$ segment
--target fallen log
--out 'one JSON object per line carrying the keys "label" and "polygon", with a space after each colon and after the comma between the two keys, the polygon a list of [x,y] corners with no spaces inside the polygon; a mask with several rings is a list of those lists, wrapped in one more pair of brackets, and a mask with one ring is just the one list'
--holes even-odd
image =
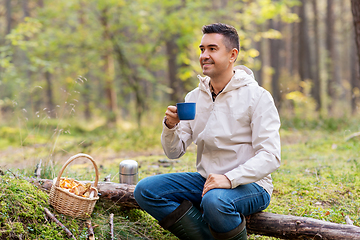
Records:
{"label": "fallen log", "polygon": [[[306,217],[301,217],[289,215],[283,215],[266,212],[260,212],[246,217],[247,232],[251,233],[285,239],[312,239],[335,240],[360,240],[360,227],[349,225],[333,223]],[[100,199],[98,200],[110,200],[121,206],[129,208],[140,208],[134,199],[133,192],[136,186],[111,182],[98,182],[98,188]],[[49,191],[52,185],[52,180],[44,179],[29,179],[30,182],[44,190]],[[89,183],[84,181],[84,184]]]}
{"label": "fallen log", "polygon": [[289,215],[283,215],[265,212],[259,212],[246,217],[247,232],[256,234],[277,237],[283,239],[315,239],[338,240],[360,240],[360,227],[350,225],[338,224],[306,217],[301,217]]}
{"label": "fallen log", "polygon": [[[110,200],[120,206],[128,208],[140,208],[135,199],[133,195],[134,189],[135,189],[135,185],[122,184],[118,183],[110,182],[98,182],[97,188],[99,193],[100,201],[105,200],[105,201]],[[50,191],[51,187],[53,183],[53,180],[47,179],[38,179],[30,178],[32,179],[27,179],[29,182],[43,190]],[[84,184],[89,183],[88,181],[79,181]]]}

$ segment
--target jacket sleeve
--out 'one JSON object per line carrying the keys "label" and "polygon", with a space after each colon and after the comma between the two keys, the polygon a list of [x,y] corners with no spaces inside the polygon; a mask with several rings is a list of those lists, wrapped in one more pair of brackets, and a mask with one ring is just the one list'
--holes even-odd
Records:
{"label": "jacket sleeve", "polygon": [[279,129],[280,129],[280,118],[272,97],[268,91],[264,90],[258,100],[254,105],[251,111],[251,120],[250,125],[252,132],[252,146],[255,152],[255,155],[243,164],[225,174],[231,182],[233,188],[238,187],[236,186],[255,182],[267,176],[278,168],[279,168],[281,160],[281,149]]}
{"label": "jacket sleeve", "polygon": [[163,121],[163,130],[161,136],[161,141],[164,152],[169,159],[174,159],[179,158],[185,154],[187,147],[191,144],[192,140],[192,133],[191,128],[189,122],[185,121],[182,121],[173,128],[171,129],[168,128]]}

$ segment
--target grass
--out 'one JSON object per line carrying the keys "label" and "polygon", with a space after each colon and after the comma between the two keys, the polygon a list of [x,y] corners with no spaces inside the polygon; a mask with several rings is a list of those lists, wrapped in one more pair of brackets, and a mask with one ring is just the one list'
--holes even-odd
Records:
{"label": "grass", "polygon": [[[111,174],[113,182],[118,182],[118,166],[122,160],[130,158],[138,161],[140,179],[151,175],[172,172],[195,171],[196,148],[192,144],[184,156],[177,160],[168,161],[161,151],[160,140],[161,127],[143,129],[119,127],[115,130],[110,130],[95,124],[92,126],[74,123],[62,126],[63,132],[57,135],[53,133],[49,134],[49,130],[57,127],[56,123],[48,122],[46,126],[37,126],[35,130],[21,129],[22,141],[19,141],[20,132],[19,128],[6,126],[0,127],[0,146],[1,162],[0,167],[5,174],[0,179],[0,239],[21,239],[16,237],[22,236],[22,239],[61,239],[66,236],[57,226],[44,218],[42,207],[48,207],[47,195],[21,180],[14,178],[12,173],[24,176],[32,175],[36,163],[42,158],[44,163],[43,178],[54,178],[62,164],[70,156],[82,151],[91,155],[99,162],[100,180],[106,175]],[[285,119],[281,130],[282,146],[282,166],[272,174],[275,189],[270,206],[265,210],[274,213],[308,217],[344,224],[347,215],[356,226],[360,226],[360,139],[356,137],[346,141],[346,137],[360,129],[357,119],[331,119],[309,122]],[[160,228],[152,217],[140,210],[123,209],[117,206],[107,206],[97,203],[91,221],[98,226],[95,230],[96,239],[110,239],[108,222],[110,213],[114,213],[115,233],[117,239],[176,239],[172,234]],[[71,177],[89,179],[94,175],[91,164],[81,162],[70,165],[65,174]],[[55,215],[75,234],[77,239],[86,239],[86,228],[83,222],[59,214]],[[263,236],[251,235],[248,239],[278,239]],[[32,201],[26,203],[22,200],[26,194]],[[31,212],[30,216],[22,213]]]}

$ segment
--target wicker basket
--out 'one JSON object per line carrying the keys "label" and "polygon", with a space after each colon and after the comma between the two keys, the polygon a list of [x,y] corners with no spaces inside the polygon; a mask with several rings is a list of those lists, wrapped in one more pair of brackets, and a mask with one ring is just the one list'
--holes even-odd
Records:
{"label": "wicker basket", "polygon": [[[50,204],[55,208],[55,210],[61,213],[75,218],[79,218],[84,219],[89,218],[93,210],[97,200],[99,199],[97,187],[99,175],[97,166],[95,162],[92,157],[86,154],[78,154],[73,156],[65,163],[60,171],[56,180],[54,178],[53,184],[51,188],[49,200]],[[91,189],[96,191],[95,197],[89,198],[78,196],[63,189],[59,187],[60,183],[61,177],[64,171],[68,164],[78,158],[87,158],[93,163],[95,170],[96,175],[94,185]],[[80,183],[78,181],[74,180],[76,183]]]}

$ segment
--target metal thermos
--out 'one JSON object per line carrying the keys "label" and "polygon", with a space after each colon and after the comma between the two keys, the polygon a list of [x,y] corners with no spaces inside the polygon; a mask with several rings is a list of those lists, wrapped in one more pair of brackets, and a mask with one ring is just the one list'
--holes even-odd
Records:
{"label": "metal thermos", "polygon": [[119,182],[125,184],[136,185],[138,181],[138,163],[134,160],[122,160],[124,161],[120,162],[119,171]]}

